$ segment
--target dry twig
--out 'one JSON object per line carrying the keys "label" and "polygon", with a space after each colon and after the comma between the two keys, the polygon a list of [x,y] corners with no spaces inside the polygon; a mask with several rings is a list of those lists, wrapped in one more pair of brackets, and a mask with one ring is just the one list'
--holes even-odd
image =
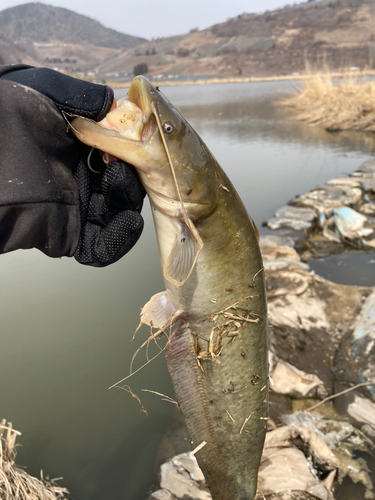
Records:
{"label": "dry twig", "polygon": [[375,385],[375,382],[371,382],[369,383],[360,383],[354,386],[325,398],[323,400],[316,404],[306,409],[305,411],[310,411],[318,407],[326,402],[330,400],[338,397],[354,390],[360,387],[370,386],[371,385]]}

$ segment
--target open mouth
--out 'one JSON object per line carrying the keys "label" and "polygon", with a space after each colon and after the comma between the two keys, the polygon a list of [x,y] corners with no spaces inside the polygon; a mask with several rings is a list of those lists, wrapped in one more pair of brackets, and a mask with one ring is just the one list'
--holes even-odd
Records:
{"label": "open mouth", "polygon": [[116,131],[124,138],[134,141],[139,141],[147,139],[151,135],[154,128],[153,124],[152,111],[150,99],[147,99],[147,91],[144,87],[142,80],[135,78],[132,83],[127,96],[119,100],[115,109],[109,113],[102,121],[98,122],[99,125],[107,129]]}

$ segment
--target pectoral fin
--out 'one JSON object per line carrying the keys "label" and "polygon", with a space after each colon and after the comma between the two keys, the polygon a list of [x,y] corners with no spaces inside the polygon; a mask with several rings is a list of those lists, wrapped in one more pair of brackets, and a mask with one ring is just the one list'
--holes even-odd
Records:
{"label": "pectoral fin", "polygon": [[193,270],[200,252],[203,247],[203,243],[196,228],[193,223],[189,220],[189,227],[184,221],[180,221],[180,229],[174,245],[164,265],[163,271],[165,279],[177,286],[183,285],[189,277]]}
{"label": "pectoral fin", "polygon": [[167,328],[173,325],[179,316],[179,312],[170,300],[167,290],[154,295],[145,305],[142,309],[141,314],[141,324],[144,324],[161,329]]}

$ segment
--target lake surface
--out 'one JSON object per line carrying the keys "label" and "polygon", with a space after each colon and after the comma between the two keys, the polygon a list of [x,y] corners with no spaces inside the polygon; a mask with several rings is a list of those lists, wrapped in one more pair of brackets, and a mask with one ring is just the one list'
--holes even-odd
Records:
{"label": "lake surface", "polygon": [[[117,263],[104,269],[83,267],[71,259],[50,259],[37,251],[22,251],[0,256],[2,329],[0,359],[1,416],[13,422],[14,427],[22,432],[17,462],[25,466],[30,474],[38,475],[42,468],[44,476],[65,478],[61,482],[77,500],[100,500],[107,499],[144,500],[156,476],[156,456],[160,442],[170,423],[174,407],[154,394],[140,392],[143,388],[174,396],[163,354],[126,382],[140,396],[149,416],[141,412],[137,401],[124,391],[108,388],[128,374],[132,355],[148,331],[139,332],[139,340],[129,342],[139,321],[139,311],[152,295],[164,289],[150,211],[147,202],[144,210],[145,231],[135,249]],[[267,231],[261,227],[261,222],[272,216],[275,210],[297,194],[307,191],[317,184],[352,172],[374,153],[375,141],[371,136],[358,132],[330,133],[298,123],[290,118],[290,111],[272,105],[276,100],[292,91],[297,84],[292,82],[267,82],[259,83],[168,87],[162,90],[203,138],[233,182],[261,233]],[[330,258],[329,265],[324,262],[316,263],[322,274],[340,283],[374,284],[374,255],[366,255],[357,261],[351,256]],[[145,353],[140,353],[138,366],[145,361]],[[117,91],[116,98],[121,97],[126,92]]]}

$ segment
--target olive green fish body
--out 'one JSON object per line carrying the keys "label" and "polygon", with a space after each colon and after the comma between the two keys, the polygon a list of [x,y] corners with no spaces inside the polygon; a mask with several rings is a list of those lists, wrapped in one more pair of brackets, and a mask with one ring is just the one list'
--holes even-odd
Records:
{"label": "olive green fish body", "polygon": [[[204,441],[208,442],[196,455],[215,500],[251,499],[255,496],[257,473],[264,440],[267,416],[268,375],[267,371],[266,308],[262,263],[254,227],[246,212],[239,197],[219,166],[217,177],[218,202],[216,210],[209,216],[195,225],[204,243],[192,275],[185,284],[175,291],[167,284],[172,293],[180,297],[181,308],[185,311],[183,324],[172,334],[166,349],[166,358],[179,404],[184,415],[193,449]],[[210,353],[210,336],[213,345]]]}
{"label": "olive green fish body", "polygon": [[[177,399],[185,419],[192,448],[199,447],[196,456],[215,500],[252,500],[256,493],[257,474],[264,441],[267,417],[268,371],[267,348],[267,318],[263,268],[255,227],[233,186],[202,140],[162,94],[142,76],[133,81],[127,99],[116,111],[127,128],[122,136],[117,132],[106,130],[81,118],[72,122],[76,135],[84,142],[114,155],[135,166],[150,198],[166,287],[166,291],[152,297],[142,310],[142,322],[164,329],[179,320],[179,325],[170,336],[165,352]],[[143,126],[138,119],[143,114]]]}

